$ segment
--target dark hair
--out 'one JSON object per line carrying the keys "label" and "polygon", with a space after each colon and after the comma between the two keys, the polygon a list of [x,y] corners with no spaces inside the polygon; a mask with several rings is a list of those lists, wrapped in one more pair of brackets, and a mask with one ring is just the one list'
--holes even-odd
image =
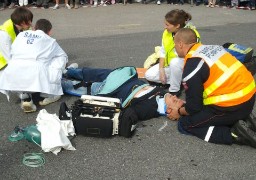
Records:
{"label": "dark hair", "polygon": [[172,10],[165,15],[165,20],[169,23],[173,25],[177,25],[180,24],[180,28],[181,28],[185,27],[186,23],[186,21],[188,21],[192,19],[192,16],[188,13],[183,10],[175,9],[173,10]]}
{"label": "dark hair", "polygon": [[46,19],[39,19],[36,23],[34,29],[37,30],[41,30],[47,34],[48,34],[51,29],[52,29],[52,25],[50,21]]}
{"label": "dark hair", "polygon": [[30,20],[32,23],[33,19],[33,14],[28,8],[24,7],[17,7],[13,12],[11,15],[11,19],[13,23],[17,25],[21,25],[24,21],[25,24],[29,24]]}

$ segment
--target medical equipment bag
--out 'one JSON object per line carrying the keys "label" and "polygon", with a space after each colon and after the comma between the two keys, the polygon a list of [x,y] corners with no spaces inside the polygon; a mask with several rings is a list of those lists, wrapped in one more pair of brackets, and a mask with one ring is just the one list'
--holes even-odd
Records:
{"label": "medical equipment bag", "polygon": [[88,136],[109,137],[113,135],[118,134],[119,116],[120,112],[120,100],[116,98],[112,98],[96,96],[86,95],[82,95],[81,98],[76,101],[72,106],[72,119],[75,129],[76,133]]}

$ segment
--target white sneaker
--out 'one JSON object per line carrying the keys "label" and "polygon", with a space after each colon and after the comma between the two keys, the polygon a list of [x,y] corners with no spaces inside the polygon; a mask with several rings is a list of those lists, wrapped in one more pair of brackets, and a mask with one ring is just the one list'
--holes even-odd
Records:
{"label": "white sneaker", "polygon": [[37,108],[36,109],[36,105],[33,103],[32,99],[31,101],[28,102],[28,101],[23,102],[25,101],[21,101],[21,107],[24,111],[25,113],[34,112],[35,112]]}
{"label": "white sneaker", "polygon": [[63,70],[63,74],[66,74],[68,70],[68,69],[72,68],[77,69],[78,68],[78,64],[77,63],[73,63],[71,64]]}
{"label": "white sneaker", "polygon": [[23,0],[19,0],[19,5],[21,6],[25,5],[24,4]]}
{"label": "white sneaker", "polygon": [[67,68],[67,69],[72,68],[76,68],[74,69],[78,68],[78,64],[77,63],[74,63],[70,64]]}
{"label": "white sneaker", "polygon": [[[22,101],[26,99],[32,98],[31,97],[28,93],[18,93],[18,96],[21,100]],[[31,100],[32,99],[30,99],[30,100]]]}
{"label": "white sneaker", "polygon": [[71,8],[69,4],[67,4],[64,6],[68,9],[72,9]]}
{"label": "white sneaker", "polygon": [[13,9],[15,7],[15,3],[12,2],[8,7],[9,9]]}
{"label": "white sneaker", "polygon": [[157,3],[157,5],[161,5],[161,2],[158,0]]}
{"label": "white sneaker", "polygon": [[59,5],[57,3],[53,8],[54,10],[59,9]]}
{"label": "white sneaker", "polygon": [[44,106],[52,103],[57,101],[62,97],[59,95],[55,96],[49,97],[48,98],[44,98],[44,100],[43,101],[39,101],[39,105]]}

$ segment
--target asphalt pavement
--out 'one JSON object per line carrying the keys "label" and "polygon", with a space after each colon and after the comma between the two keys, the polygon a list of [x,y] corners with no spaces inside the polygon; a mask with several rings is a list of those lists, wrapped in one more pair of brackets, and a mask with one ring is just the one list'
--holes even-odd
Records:
{"label": "asphalt pavement", "polygon": [[[62,151],[57,156],[52,153],[45,153],[45,162],[44,166],[33,168],[23,165],[22,160],[25,153],[40,152],[41,148],[25,140],[11,142],[7,139],[16,125],[24,127],[35,123],[38,112],[25,114],[20,108],[19,99],[13,94],[9,103],[4,95],[0,94],[0,177],[5,180],[22,179],[69,179],[112,180],[131,179],[135,180],[154,179],[164,179],[168,180],[179,179],[197,180],[202,179],[240,179],[252,180],[256,179],[256,149],[247,146],[231,145],[232,146],[211,144],[191,136],[181,135],[177,129],[177,123],[169,120],[165,117],[157,118],[140,123],[134,136],[128,139],[118,136],[114,136],[108,139],[79,136],[71,140],[77,151]],[[81,66],[111,68],[127,65],[142,67],[146,58],[154,52],[154,47],[161,44],[161,37],[163,29],[164,16],[170,9],[181,8],[191,13],[193,22],[197,27],[201,35],[203,44],[223,44],[227,41],[251,46],[256,50],[255,34],[256,26],[256,11],[241,10],[222,8],[207,8],[203,6],[192,6],[188,4],[181,6],[162,4],[163,5],[133,3],[125,5],[121,4],[94,8],[88,7],[75,10],[68,10],[62,7],[58,10],[31,9],[34,14],[34,22],[41,18],[49,19],[53,25],[53,35],[69,56],[69,63],[77,62]],[[69,107],[78,98],[65,95],[57,102],[44,107],[39,107],[39,110],[44,108],[50,113],[58,113],[60,103],[65,101]],[[1,24],[8,18],[13,10],[8,9],[0,12],[0,20]]]}

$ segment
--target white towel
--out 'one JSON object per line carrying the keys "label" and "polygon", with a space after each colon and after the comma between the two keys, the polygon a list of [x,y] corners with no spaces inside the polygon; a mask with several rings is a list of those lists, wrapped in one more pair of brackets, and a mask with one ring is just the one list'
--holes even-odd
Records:
{"label": "white towel", "polygon": [[61,147],[67,150],[76,150],[72,145],[70,141],[67,137],[69,135],[74,135],[75,133],[73,124],[71,120],[69,120],[61,121],[56,114],[49,114],[45,109],[41,109],[36,119],[37,123],[38,130],[41,132],[41,147],[44,152],[52,152],[57,155],[57,153],[61,151]]}

